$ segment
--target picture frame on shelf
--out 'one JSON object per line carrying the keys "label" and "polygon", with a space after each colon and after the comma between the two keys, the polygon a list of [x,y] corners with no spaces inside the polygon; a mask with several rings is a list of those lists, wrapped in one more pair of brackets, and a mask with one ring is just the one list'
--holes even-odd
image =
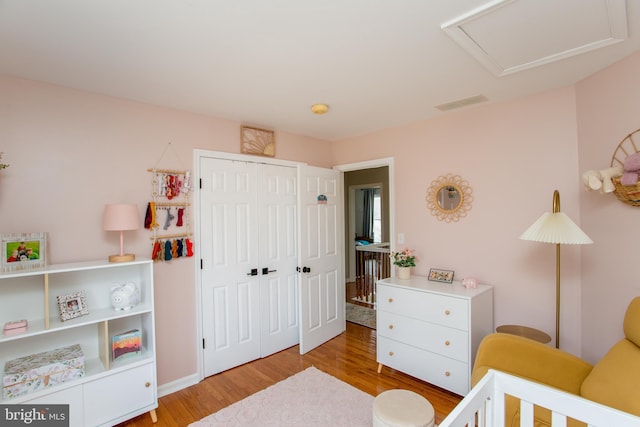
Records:
{"label": "picture frame on shelf", "polygon": [[450,270],[446,270],[431,268],[429,272],[428,279],[430,281],[440,282],[445,283],[452,284],[454,276],[454,271]]}
{"label": "picture frame on shelf", "polygon": [[60,316],[60,320],[63,322],[74,318],[90,314],[87,306],[85,292],[82,290],[70,294],[57,296],[57,299]]}
{"label": "picture frame on shelf", "polygon": [[32,232],[30,233],[9,233],[0,235],[1,244],[2,272],[9,272],[27,269],[38,268],[43,268],[46,264],[46,232]]}

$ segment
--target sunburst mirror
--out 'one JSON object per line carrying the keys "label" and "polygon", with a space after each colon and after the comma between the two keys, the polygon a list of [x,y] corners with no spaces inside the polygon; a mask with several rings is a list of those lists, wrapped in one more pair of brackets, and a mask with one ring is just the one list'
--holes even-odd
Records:
{"label": "sunburst mirror", "polygon": [[458,175],[448,174],[439,177],[431,183],[427,191],[426,199],[427,207],[431,212],[439,221],[452,222],[456,222],[465,217],[471,208],[471,204],[473,200],[472,193],[472,189],[467,181],[463,179]]}

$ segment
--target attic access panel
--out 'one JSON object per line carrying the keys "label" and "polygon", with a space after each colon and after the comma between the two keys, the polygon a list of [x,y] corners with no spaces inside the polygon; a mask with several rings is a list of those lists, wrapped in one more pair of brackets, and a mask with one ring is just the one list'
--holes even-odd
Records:
{"label": "attic access panel", "polygon": [[625,0],[495,0],[445,23],[441,27],[449,36],[487,68],[499,77],[553,62],[623,41],[627,38],[627,21]]}

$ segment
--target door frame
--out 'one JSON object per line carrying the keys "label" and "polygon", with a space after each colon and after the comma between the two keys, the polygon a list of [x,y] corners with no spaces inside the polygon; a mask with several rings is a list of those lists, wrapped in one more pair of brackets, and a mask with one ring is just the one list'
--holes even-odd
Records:
{"label": "door frame", "polygon": [[202,272],[200,266],[200,261],[202,257],[200,239],[201,234],[200,201],[200,196],[198,192],[200,187],[199,181],[201,177],[200,162],[201,158],[215,158],[225,160],[246,162],[295,167],[299,165],[307,165],[303,162],[289,161],[270,158],[262,158],[254,156],[199,149],[195,149],[193,155],[194,174],[193,175],[193,187],[195,190],[193,200],[194,207],[193,212],[193,217],[194,235],[196,243],[194,247],[195,290],[196,324],[197,339],[196,343],[197,367],[197,375],[198,381],[202,381],[205,377],[204,372],[204,364],[202,348],[203,337],[202,322],[202,302],[201,288]]}
{"label": "door frame", "polygon": [[[345,172],[376,168],[387,166],[388,168],[388,178],[389,218],[389,241],[391,249],[395,248],[395,207],[394,184],[394,157],[387,157],[385,158],[375,159],[371,160],[334,166],[333,168]],[[345,190],[343,197],[345,198],[344,203],[345,207],[347,207],[346,198],[349,196]],[[347,273],[348,266],[345,266],[345,280],[348,280]],[[346,246],[349,239],[345,237],[345,245]],[[391,272],[392,278],[395,274],[393,268]],[[346,222],[351,219],[346,218]],[[345,247],[345,252],[349,249]]]}

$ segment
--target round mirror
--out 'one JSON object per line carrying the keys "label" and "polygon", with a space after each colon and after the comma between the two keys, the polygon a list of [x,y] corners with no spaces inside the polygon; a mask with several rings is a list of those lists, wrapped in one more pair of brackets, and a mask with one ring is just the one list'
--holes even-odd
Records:
{"label": "round mirror", "polygon": [[447,174],[432,182],[428,189],[426,198],[427,206],[433,215],[439,220],[447,222],[457,221],[466,215],[471,208],[472,197],[471,195],[472,191],[467,181],[464,180],[458,175]]}
{"label": "round mirror", "polygon": [[446,185],[441,187],[437,193],[437,202],[440,208],[446,211],[452,211],[456,209],[460,206],[462,199],[460,194],[460,190],[456,187],[452,185]]}

